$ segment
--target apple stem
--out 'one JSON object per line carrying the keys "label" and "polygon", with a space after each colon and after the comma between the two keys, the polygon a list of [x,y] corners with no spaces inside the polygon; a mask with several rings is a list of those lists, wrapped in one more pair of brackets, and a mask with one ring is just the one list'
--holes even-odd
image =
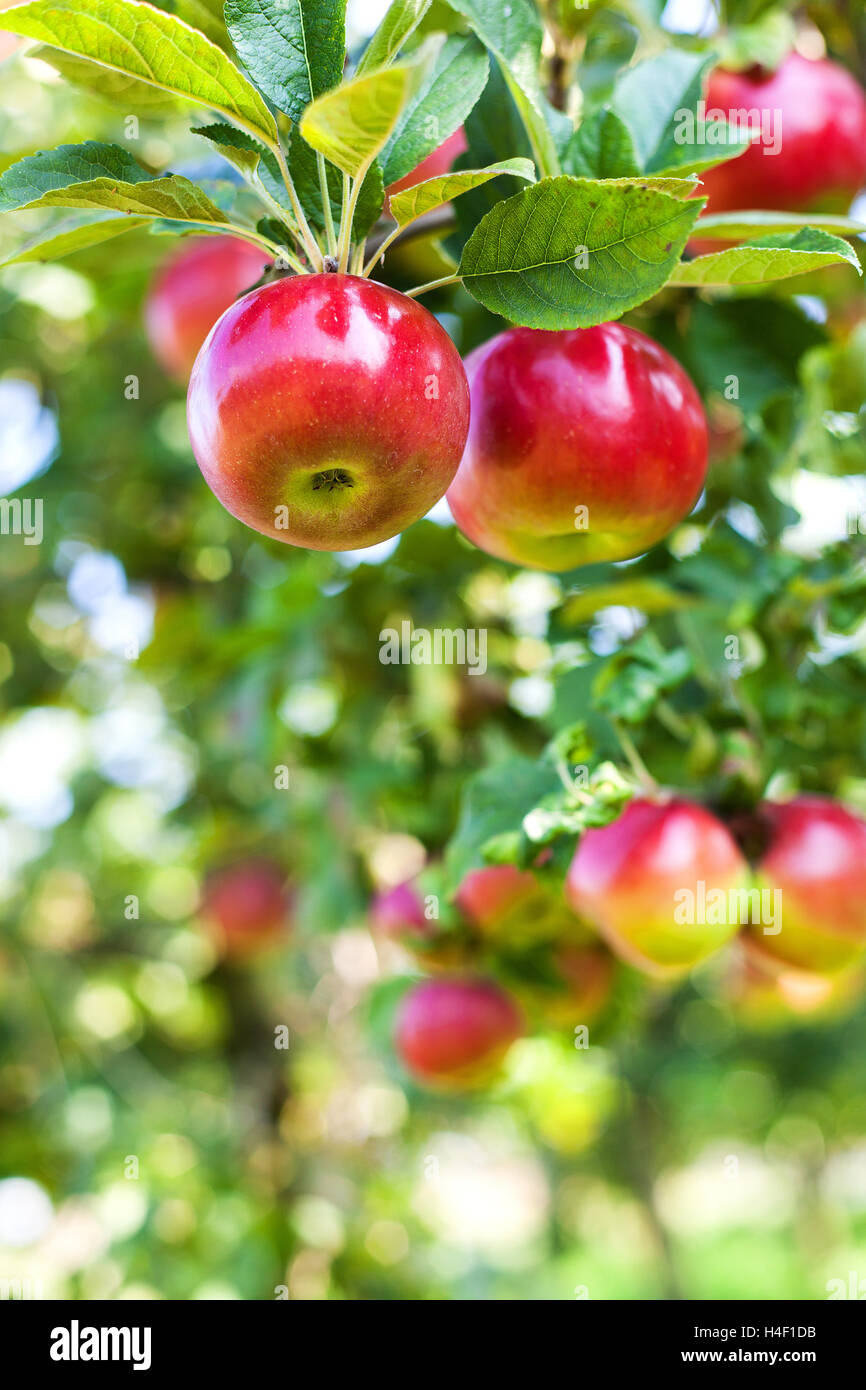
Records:
{"label": "apple stem", "polygon": [[462,278],[459,274],[454,274],[427,283],[406,292],[408,298],[415,298],[425,293],[450,284],[460,283]]}
{"label": "apple stem", "polygon": [[347,200],[346,195],[346,177],[344,174],[344,193],[340,237],[340,270],[345,274],[348,270],[352,238],[352,229],[356,207],[363,184],[372,162],[371,158],[361,165],[356,175],[351,181],[351,189]]}
{"label": "apple stem", "polygon": [[337,241],[333,218],[327,179],[327,171],[324,157],[321,152],[317,152],[317,163],[323,207],[323,212],[327,242],[328,252],[331,257],[337,257]]}
{"label": "apple stem", "polygon": [[659,785],[646,766],[630,736],[618,720],[612,718],[611,722],[626,758],[632,771],[640,784],[643,791],[651,795],[659,792]]}
{"label": "apple stem", "polygon": [[340,269],[344,271],[348,268],[349,251],[351,243],[351,234],[353,206],[350,213],[350,206],[352,202],[352,184],[349,175],[343,172],[343,182],[341,216],[338,246]]}
{"label": "apple stem", "polygon": [[305,251],[315,271],[322,271],[322,255],[310,228],[295,189],[282,147],[278,144],[274,144],[274,149],[293,212],[296,219]]}
{"label": "apple stem", "polygon": [[298,273],[302,273],[304,268],[300,260],[289,251],[287,247],[281,246],[250,228],[231,223],[226,225],[226,229],[233,235],[245,240],[258,247],[263,249],[275,260],[282,259]]}
{"label": "apple stem", "polygon": [[667,700],[662,699],[657,702],[655,713],[660,722],[676,737],[684,742],[689,742],[692,735],[692,730],[688,720],[677,712]]}
{"label": "apple stem", "polygon": [[368,277],[376,265],[384,256],[385,252],[400,233],[402,229],[399,223],[388,235],[369,259],[363,269],[363,276]]}

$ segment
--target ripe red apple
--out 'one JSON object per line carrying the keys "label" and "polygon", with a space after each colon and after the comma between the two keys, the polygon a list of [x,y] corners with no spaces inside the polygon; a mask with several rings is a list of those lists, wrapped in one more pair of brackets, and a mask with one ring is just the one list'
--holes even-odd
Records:
{"label": "ripe red apple", "polygon": [[226,508],[247,525],[277,540],[317,550],[359,549],[392,537],[425,514],[443,494],[459,462],[468,427],[469,394],[461,359],[447,333],[423,306],[392,289],[364,278],[327,273],[287,277],[261,288],[232,305],[213,328],[196,360],[188,395],[188,427],[193,450],[208,484]]}
{"label": "ripe red apple", "polygon": [[252,859],[242,861],[211,873],[206,880],[202,897],[201,915],[222,953],[230,955],[245,955],[274,944],[287,933],[291,899],[283,871],[270,860]]}
{"label": "ripe red apple", "polygon": [[523,1021],[519,1008],[510,996],[494,982],[480,978],[451,977],[425,981],[412,987],[402,1001],[395,1031],[396,1048],[407,1069],[418,1080],[441,1089],[458,1090],[482,1084],[491,1079],[509,1046],[523,1031]]}
{"label": "ripe red apple", "polygon": [[483,934],[498,940],[523,943],[564,938],[583,940],[589,935],[587,928],[577,920],[566,903],[547,889],[531,870],[521,870],[511,864],[486,866],[469,872],[462,881],[455,895],[455,904],[464,917]]}
{"label": "ripe red apple", "polygon": [[449,173],[454,162],[468,147],[463,127],[461,126],[410,172],[386,187],[385,209],[388,210],[390,196],[423,181]]}
{"label": "ripe red apple", "polygon": [[212,326],[237,297],[259,280],[268,262],[262,250],[239,238],[224,236],[206,236],[183,243],[157,275],[148,293],[145,305],[145,326],[153,353],[168,374],[182,381],[187,381],[198,352]]}
{"label": "ripe red apple", "polygon": [[815,796],[802,796],[785,803],[763,803],[759,813],[770,835],[755,875],[761,888],[781,890],[781,931],[768,933],[760,924],[750,929],[754,943],[766,954],[806,971],[827,972],[842,970],[866,954],[866,821],[831,800]]}
{"label": "ripe red apple", "polygon": [[447,495],[457,525],[478,547],[502,559],[551,571],[635,556],[660,540],[691,510],[703,486],[708,456],[707,426],[700,400],[688,376],[665,350],[641,333],[616,322],[582,330],[553,331],[512,328],[471,352],[466,362],[472,402],[469,437],[460,467]]}
{"label": "ripe red apple", "polygon": [[[773,73],[758,67],[739,72],[718,68],[710,76],[706,100],[707,110],[721,110],[736,119],[739,112],[765,113],[766,137],[757,138],[741,156],[702,173],[702,195],[709,196],[708,213],[754,208],[803,212],[820,207],[823,211],[846,210],[866,179],[866,95],[855,79],[842,67],[826,59],[810,60],[793,51]],[[774,128],[779,146],[772,154]]]}
{"label": "ripe red apple", "polygon": [[748,865],[726,827],[704,808],[685,799],[656,800],[633,800],[615,822],[583,834],[567,876],[566,893],[575,911],[594,923],[617,955],[651,974],[674,974],[693,967],[726,942],[738,929],[738,915],[708,895],[749,886]]}

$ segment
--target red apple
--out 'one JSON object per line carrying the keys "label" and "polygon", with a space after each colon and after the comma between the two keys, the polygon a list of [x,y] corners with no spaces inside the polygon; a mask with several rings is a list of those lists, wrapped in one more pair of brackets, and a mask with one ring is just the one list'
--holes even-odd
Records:
{"label": "red apple", "polygon": [[462,125],[408,174],[389,185],[386,189],[385,211],[388,210],[390,196],[423,181],[448,173],[454,162],[468,147]]}
{"label": "red apple", "polygon": [[[707,111],[724,111],[730,118],[743,120],[742,112],[764,113],[768,139],[758,137],[742,155],[703,173],[701,194],[709,197],[708,213],[755,208],[794,211],[847,209],[866,179],[866,95],[855,79],[842,67],[828,60],[810,60],[793,51],[773,73],[759,67],[737,72],[718,68],[711,74],[706,97]],[[775,128],[778,141],[778,152],[773,153],[772,135]]]}
{"label": "red apple", "polygon": [[500,558],[550,571],[635,556],[660,540],[691,510],[703,486],[708,456],[707,426],[699,396],[685,372],[663,348],[641,333],[615,322],[583,330],[548,331],[514,327],[471,352],[466,363],[472,402],[470,432],[460,467],[447,495],[457,526],[480,548]]}
{"label": "red apple", "polygon": [[508,940],[522,943],[568,937],[574,940],[585,939],[588,934],[586,927],[576,919],[566,903],[543,886],[531,870],[521,870],[511,864],[486,866],[469,872],[462,881],[455,896],[455,904],[464,917],[483,934],[501,941]]}
{"label": "red apple", "polygon": [[450,977],[422,982],[412,987],[402,1001],[396,1025],[395,1040],[397,1051],[408,1070],[417,1080],[442,1089],[458,1090],[482,1084],[491,1079],[509,1046],[523,1031],[523,1019],[514,1000],[494,982],[480,978]]}
{"label": "red apple", "polygon": [[730,911],[729,892],[749,886],[749,868],[728,830],[705,808],[684,799],[632,801],[616,821],[583,834],[567,876],[566,892],[574,910],[595,924],[615,953],[652,975],[673,974],[687,970],[704,959],[736,933],[739,923],[739,903]]}
{"label": "red apple", "polygon": [[291,899],[283,871],[270,860],[245,860],[214,872],[207,877],[202,897],[201,915],[223,953],[231,955],[245,955],[274,944],[287,933]]}
{"label": "red apple", "polygon": [[317,550],[364,548],[393,536],[421,517],[441,498],[457,467],[468,429],[469,394],[461,359],[445,330],[423,306],[390,288],[360,277],[329,273],[287,277],[259,289],[232,305],[213,328],[196,361],[188,394],[188,425],[193,450],[208,484],[226,508],[247,525],[275,539]]}
{"label": "red apple", "polygon": [[761,951],[792,966],[808,971],[827,972],[842,970],[866,954],[866,821],[831,800],[814,796],[802,796],[785,803],[764,803],[759,812],[770,836],[755,875],[761,888],[781,891],[781,931],[768,931],[761,924],[751,927],[752,938]]}
{"label": "red apple", "polygon": [[433,931],[431,923],[425,916],[423,900],[412,882],[405,882],[376,895],[371,906],[371,923],[375,932],[398,939],[405,936],[429,937]]}
{"label": "red apple", "polygon": [[187,381],[199,350],[212,326],[237,297],[259,280],[268,262],[262,251],[243,239],[225,236],[207,236],[184,243],[161,269],[149,291],[145,306],[145,325],[153,353],[168,374],[182,381]]}

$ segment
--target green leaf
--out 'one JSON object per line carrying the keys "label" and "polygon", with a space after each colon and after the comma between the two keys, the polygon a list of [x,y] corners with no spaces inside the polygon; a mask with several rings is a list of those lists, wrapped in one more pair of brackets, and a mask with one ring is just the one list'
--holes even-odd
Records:
{"label": "green leaf", "polygon": [[[316,152],[303,140],[298,127],[293,126],[290,138],[289,162],[293,183],[306,216],[317,229],[323,229],[325,225],[320,178]],[[355,209],[352,234],[354,242],[364,239],[380,215],[384,201],[384,186],[381,168],[378,160],[374,160],[364,178]],[[325,167],[334,225],[339,225],[342,206],[342,178],[340,172],[330,162]]]}
{"label": "green leaf", "polygon": [[751,137],[745,132],[736,130],[730,125],[697,122],[693,123],[683,123],[678,128],[684,140],[675,145],[651,172],[659,174],[672,173],[686,173],[699,174],[744,153],[751,143]]}
{"label": "green leaf", "polygon": [[527,131],[539,169],[545,176],[559,173],[559,159],[548,116],[549,108],[542,91],[539,74],[543,29],[540,18],[532,0],[460,0],[447,0],[451,7],[465,18],[482,41],[498,60]]}
{"label": "green leaf", "polygon": [[594,586],[570,595],[559,610],[558,620],[564,627],[592,621],[601,609],[613,606],[632,607],[652,617],[692,606],[695,601],[690,595],[685,594],[654,578],[627,578]]}
{"label": "green leaf", "polygon": [[845,216],[819,213],[811,214],[790,213],[774,211],[751,210],[738,212],[711,213],[699,219],[695,226],[695,235],[707,239],[736,240],[749,238],[758,233],[772,234],[787,232],[809,227],[841,236],[866,234],[866,224]]}
{"label": "green leaf", "polygon": [[65,145],[26,157],[12,165],[0,177],[0,212],[16,210],[33,204],[43,195],[69,186],[103,178],[134,184],[153,180],[153,174],[144,169],[123,147],[89,140],[79,145]]}
{"label": "green leaf", "polygon": [[245,131],[224,123],[215,123],[207,126],[191,128],[191,132],[209,140],[224,158],[234,165],[247,179],[257,176],[266,192],[281,207],[286,206],[286,191],[277,161],[272,152]]}
{"label": "green leaf", "polygon": [[239,56],[258,87],[276,106],[294,121],[298,120],[310,102],[339,83],[342,77],[345,54],[345,0],[226,0],[224,12],[227,28]]}
{"label": "green leaf", "polygon": [[539,847],[549,846],[565,835],[569,841],[569,856],[573,849],[574,837],[582,835],[586,830],[608,824],[620,814],[626,803],[634,797],[635,789],[612,762],[602,762],[590,775],[587,785],[570,792],[561,787],[555,792],[540,800],[538,804],[524,816],[521,827],[524,835],[536,852]]}
{"label": "green leaf", "polygon": [[[465,121],[463,128],[469,148],[455,162],[454,169],[487,167],[515,156],[532,157],[532,148],[517,107],[498,64],[494,64],[486,86],[478,102]],[[465,242],[486,213],[502,199],[520,191],[521,183],[505,175],[502,182],[481,185],[464,195],[455,205],[456,229],[446,244],[448,251],[458,260]]]}
{"label": "green leaf", "polygon": [[584,327],[614,319],[656,293],[668,280],[704,201],[696,199],[686,201],[631,183],[606,185],[564,176],[539,183],[496,205],[479,225],[465,246],[459,271],[469,292],[489,309],[525,326],[553,329]]}
{"label": "green leaf", "polygon": [[624,121],[611,109],[600,109],[584,119],[566,147],[562,159],[563,172],[577,177],[596,178],[627,177],[640,174],[641,168],[637,158],[632,137]]}
{"label": "green leaf", "polygon": [[383,149],[396,123],[408,91],[409,71],[406,66],[381,70],[346,83],[318,98],[306,109],[300,123],[300,132],[306,142],[351,177],[356,177]]}
{"label": "green leaf", "polygon": [[451,892],[458,887],[466,873],[485,864],[482,848],[495,837],[519,829],[523,819],[543,797],[556,791],[561,784],[553,766],[538,759],[514,757],[470,778],[464,791],[457,829],[448,847],[445,860],[447,884]]}
{"label": "green leaf", "polygon": [[808,226],[795,233],[770,236],[726,250],[698,257],[679,264],[671,278],[671,283],[683,286],[708,286],[761,284],[788,278],[826,266],[847,262],[863,274],[856,253],[846,241]]}
{"label": "green leaf", "polygon": [[191,27],[203,33],[220,47],[227,51],[231,48],[224,20],[222,0],[168,0],[158,7],[176,15]]}
{"label": "green leaf", "polygon": [[773,7],[769,13],[748,24],[732,24],[719,36],[718,43],[719,56],[726,69],[741,70],[758,65],[770,71],[776,70],[794,46],[797,36],[797,27],[792,17]]}
{"label": "green leaf", "polygon": [[531,161],[523,158],[515,158],[481,169],[456,171],[424,181],[390,196],[390,212],[400,226],[405,226],[429,211],[503,174],[515,176],[530,182],[535,182],[535,170]]}
{"label": "green leaf", "polygon": [[702,93],[704,79],[714,62],[714,57],[705,53],[689,53],[680,49],[670,48],[627,69],[615,84],[611,107],[631,131],[637,156],[645,172],[665,168],[668,157],[678,149],[674,137],[678,113],[695,112]]}
{"label": "green leaf", "polygon": [[430,6],[432,0],[394,0],[371,39],[357,66],[355,73],[356,77],[387,66],[395,59],[401,48],[422,20]]}
{"label": "green leaf", "polygon": [[595,181],[600,188],[618,188],[635,187],[643,191],[652,190],[665,193],[682,200],[691,198],[700,188],[699,180],[688,177],[682,177],[644,174],[637,177],[622,177]]}
{"label": "green leaf", "polygon": [[210,108],[238,124],[273,147],[279,142],[273,117],[258,92],[218,46],[179,19],[138,0],[37,0],[3,12],[2,28],[51,45]]}
{"label": "green leaf", "polygon": [[641,723],[648,717],[659,698],[679,686],[691,675],[693,668],[691,657],[683,647],[666,651],[653,633],[647,632],[604,664],[595,682],[593,691],[596,706],[599,710],[630,723]]}
{"label": "green leaf", "polygon": [[413,170],[446,139],[456,131],[479,99],[488,79],[489,61],[485,49],[473,35],[454,35],[446,41],[437,58],[402,112],[383,152],[382,161],[386,186],[398,181]]}
{"label": "green leaf", "polygon": [[78,214],[55,224],[50,228],[42,231],[2,260],[0,264],[5,265],[27,262],[45,262],[60,259],[77,251],[92,247],[122,234],[146,226],[148,220],[125,216],[108,216],[96,218],[86,214]]}
{"label": "green leaf", "polygon": [[750,133],[732,129],[727,122],[704,122],[698,116],[704,81],[715,60],[712,54],[687,52],[671,48],[626,70],[616,82],[611,103],[612,109],[630,131],[639,165],[647,173],[686,171],[696,173],[743,153],[750,143]]}
{"label": "green leaf", "polygon": [[805,316],[795,304],[766,296],[744,296],[736,298],[708,300],[696,297],[691,307],[686,335],[686,363],[703,394],[715,393],[723,397],[733,378],[736,383],[738,405],[746,413],[762,410],[769,401],[795,392],[798,382],[799,359],[807,352],[827,341],[824,329]]}
{"label": "green leaf", "polygon": [[201,189],[183,177],[173,175],[134,184],[111,178],[99,178],[48,190],[17,205],[21,207],[72,207],[102,209],[185,222],[226,227],[231,225],[225,213],[211,201]]}
{"label": "green leaf", "polygon": [[148,115],[169,113],[178,109],[178,100],[176,96],[141,80],[45,44],[40,44],[28,51],[28,57],[36,58],[52,67],[71,85],[113,105],[124,102],[126,110],[139,111]]}

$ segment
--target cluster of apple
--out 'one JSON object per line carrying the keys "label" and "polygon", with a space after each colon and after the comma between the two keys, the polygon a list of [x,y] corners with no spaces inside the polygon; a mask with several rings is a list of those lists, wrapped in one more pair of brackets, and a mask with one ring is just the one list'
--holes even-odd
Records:
{"label": "cluster of apple", "polygon": [[[849,994],[861,982],[857,967],[866,954],[866,821],[830,799],[805,795],[783,803],[762,803],[738,833],[755,857],[751,863],[727,826],[705,807],[682,797],[635,798],[615,821],[581,836],[559,898],[531,870],[496,864],[469,872],[454,895],[463,928],[441,933],[417,887],[405,883],[376,898],[370,911],[373,932],[402,940],[434,974],[411,988],[403,1001],[394,1041],[409,1072],[426,1084],[456,1090],[489,1079],[510,1044],[526,1030],[528,1019],[567,1029],[594,1022],[609,1000],[619,961],[661,980],[677,980],[739,935],[740,956],[731,980],[733,1002],[764,990],[796,1014],[817,1009],[831,993]],[[559,986],[504,986],[476,972],[474,961],[526,942],[548,943]],[[455,955],[463,954],[463,969],[453,972]]]}
{"label": "cluster of apple", "polygon": [[217,295],[235,295],[263,269],[261,253],[239,239],[209,238],[184,249],[166,268],[151,292],[145,313],[150,337],[170,371],[181,376],[194,356],[188,410],[191,443],[206,480],[231,513],[266,535],[312,549],[341,550],[365,547],[391,537],[425,514],[446,492],[457,526],[481,548],[509,561],[554,570],[637,555],[668,533],[690,511],[703,485],[708,459],[707,427],[700,399],[685,372],[656,342],[620,323],[573,331],[506,330],[469,355],[465,364],[439,322],[418,303],[381,284],[357,277],[322,274],[284,278],[244,295],[222,314],[197,356]]}
{"label": "cluster of apple", "polygon": [[[154,285],[147,308],[148,333],[161,360],[175,375],[189,375],[188,418],[192,449],[213,492],[234,516],[271,538],[307,548],[336,551],[366,547],[394,536],[426,513],[445,493],[458,527],[478,548],[507,561],[553,571],[634,557],[662,539],[691,510],[702,488],[708,463],[708,431],[700,399],[684,371],[661,347],[633,328],[616,324],[566,331],[509,328],[470,354],[465,363],[435,317],[409,297],[367,278],[337,273],[287,275],[242,294],[263,273],[262,252],[239,240],[209,237],[183,250]],[[847,205],[866,179],[866,97],[848,72],[828,60],[810,60],[794,51],[775,72],[715,70],[708,87],[707,107],[729,113],[765,113],[779,128],[779,148],[769,151],[756,140],[744,154],[702,174],[702,188],[714,213],[755,207],[801,211]],[[444,171],[462,147],[459,132],[399,186]]]}

